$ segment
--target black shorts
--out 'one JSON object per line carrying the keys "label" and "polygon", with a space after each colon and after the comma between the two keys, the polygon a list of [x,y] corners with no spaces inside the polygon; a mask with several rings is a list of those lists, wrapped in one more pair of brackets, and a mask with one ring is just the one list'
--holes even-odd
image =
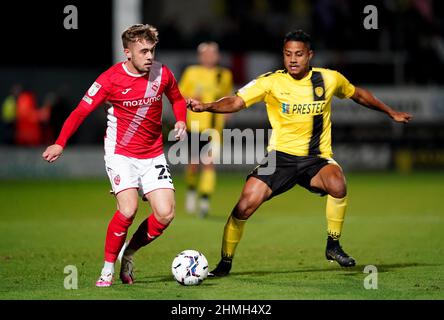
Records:
{"label": "black shorts", "polygon": [[[334,161],[316,156],[296,156],[278,151],[273,151],[268,153],[266,158],[247,176],[247,180],[251,177],[255,177],[266,183],[272,191],[272,193],[269,199],[287,191],[297,184],[312,192],[324,197],[327,193],[323,190],[309,186],[311,179],[318,173],[321,168],[330,163],[335,163]],[[273,157],[274,155],[276,158],[276,167],[274,173],[270,174],[265,174],[260,172],[260,168],[268,168],[269,157]]]}

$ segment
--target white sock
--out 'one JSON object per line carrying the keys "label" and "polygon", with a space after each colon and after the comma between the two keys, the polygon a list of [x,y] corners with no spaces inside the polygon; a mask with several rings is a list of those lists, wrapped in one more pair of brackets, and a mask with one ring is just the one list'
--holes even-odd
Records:
{"label": "white sock", "polygon": [[105,261],[104,264],[104,266],[102,270],[102,273],[110,273],[114,274],[114,264],[113,262],[109,262]]}
{"label": "white sock", "polygon": [[122,257],[124,254],[128,245],[128,242],[125,242],[120,251],[118,255],[118,259],[120,263],[122,259]]}

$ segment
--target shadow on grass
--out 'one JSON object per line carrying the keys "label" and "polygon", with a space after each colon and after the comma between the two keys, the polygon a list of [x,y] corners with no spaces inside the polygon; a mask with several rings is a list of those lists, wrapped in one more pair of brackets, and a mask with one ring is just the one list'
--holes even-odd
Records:
{"label": "shadow on grass", "polygon": [[[270,271],[256,271],[234,272],[230,273],[233,275],[250,275],[263,276],[273,274],[290,274],[320,272],[338,272],[344,275],[353,275],[362,274],[366,265],[357,265],[353,267],[344,268],[338,265],[333,267],[304,269],[284,270],[278,271],[274,270]],[[375,264],[378,273],[388,272],[399,269],[406,268],[416,267],[439,266],[439,264],[413,263],[397,263],[393,264]]]}
{"label": "shadow on grass", "polygon": [[[434,266],[438,266],[441,264],[435,264],[419,263],[413,262],[415,263],[405,263],[385,264],[375,264],[376,267],[379,273],[384,272],[389,272],[392,270],[405,268],[416,267],[425,267]],[[362,269],[365,267],[364,265]]]}
{"label": "shadow on grass", "polygon": [[[348,276],[353,276],[362,275],[366,265],[358,265],[348,268],[341,267],[339,266],[320,268],[299,269],[289,270],[269,270],[263,271],[259,270],[255,271],[231,272],[230,275],[235,276],[263,276],[281,274],[295,274],[304,273],[327,272],[334,272],[339,275]],[[383,273],[404,268],[438,266],[440,264],[412,263],[395,263],[393,264],[376,264],[376,266],[378,273]],[[174,281],[173,276],[165,276],[161,277],[157,276],[149,277],[136,278],[136,284],[164,283],[165,282]],[[204,286],[213,286],[215,284],[210,281],[218,278],[207,278],[211,280],[209,281],[205,281]]]}
{"label": "shadow on grass", "polygon": [[[149,284],[170,282],[176,282],[173,277],[174,276],[166,276],[162,277],[156,276],[154,277],[146,277],[138,278],[136,279],[135,283],[140,284]],[[204,286],[213,286],[215,285],[213,282],[213,284],[205,282]],[[199,287],[203,285],[202,283]],[[193,287],[195,286],[191,286],[189,287]],[[180,285],[179,283],[176,284]]]}

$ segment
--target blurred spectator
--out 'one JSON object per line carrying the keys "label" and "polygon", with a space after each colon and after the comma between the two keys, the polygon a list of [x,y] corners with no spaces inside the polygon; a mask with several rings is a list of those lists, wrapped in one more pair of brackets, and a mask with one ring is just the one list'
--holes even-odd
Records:
{"label": "blurred spectator", "polygon": [[17,109],[17,99],[22,89],[21,84],[15,84],[11,89],[10,95],[6,97],[1,107],[0,137],[0,143],[5,144],[14,144],[14,133],[16,117]]}
{"label": "blurred spectator", "polygon": [[41,115],[39,111],[35,95],[32,91],[26,90],[20,93],[17,99],[17,108],[15,132],[15,142],[17,145],[32,146],[39,146],[42,142]]}

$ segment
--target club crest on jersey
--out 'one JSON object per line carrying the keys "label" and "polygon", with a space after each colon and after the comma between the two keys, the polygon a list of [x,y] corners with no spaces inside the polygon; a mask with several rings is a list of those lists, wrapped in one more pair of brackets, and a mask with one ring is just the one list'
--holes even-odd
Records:
{"label": "club crest on jersey", "polygon": [[119,185],[121,181],[120,175],[118,175],[114,177],[114,181],[115,185]]}
{"label": "club crest on jersey", "polygon": [[91,86],[88,91],[88,95],[91,97],[97,94],[98,91],[100,90],[101,86],[99,83],[95,82],[91,85]]}
{"label": "club crest on jersey", "polygon": [[319,86],[320,87],[316,87],[315,89],[315,93],[318,97],[322,97],[323,93],[324,93],[324,89],[323,88]]}
{"label": "club crest on jersey", "polygon": [[290,104],[286,103],[282,103],[282,113],[284,113],[289,114],[290,112]]}
{"label": "club crest on jersey", "polygon": [[157,80],[155,81],[151,84],[151,89],[152,91],[157,92],[157,91],[159,87],[159,83]]}

